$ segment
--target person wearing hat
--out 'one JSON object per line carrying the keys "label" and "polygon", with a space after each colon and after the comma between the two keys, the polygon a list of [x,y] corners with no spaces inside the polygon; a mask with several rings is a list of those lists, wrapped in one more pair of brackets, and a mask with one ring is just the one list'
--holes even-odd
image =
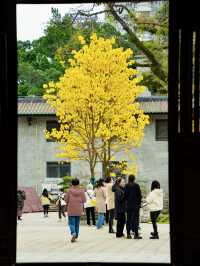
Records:
{"label": "person wearing hat", "polygon": [[92,225],[94,226],[96,225],[95,214],[95,194],[93,188],[93,186],[90,182],[87,186],[85,194],[86,200],[85,204],[84,202],[84,206],[86,213],[87,221],[87,225],[90,226],[91,224],[91,217],[92,219]]}

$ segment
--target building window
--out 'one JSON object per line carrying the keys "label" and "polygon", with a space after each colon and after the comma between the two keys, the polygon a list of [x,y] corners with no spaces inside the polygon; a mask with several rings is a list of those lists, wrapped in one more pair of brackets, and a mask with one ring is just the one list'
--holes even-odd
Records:
{"label": "building window", "polygon": [[69,163],[65,163],[61,164],[57,162],[47,162],[47,178],[61,178],[65,176],[70,176],[71,174],[71,164]]}
{"label": "building window", "polygon": [[[50,132],[53,130],[51,129],[55,129],[59,130],[60,126],[59,128],[59,123],[55,120],[48,120],[50,121],[46,121],[46,129]],[[47,139],[47,142],[55,142],[56,140],[56,139],[52,137],[49,139]]]}
{"label": "building window", "polygon": [[167,141],[168,139],[168,123],[167,119],[159,119],[157,120],[156,121],[156,141]]}

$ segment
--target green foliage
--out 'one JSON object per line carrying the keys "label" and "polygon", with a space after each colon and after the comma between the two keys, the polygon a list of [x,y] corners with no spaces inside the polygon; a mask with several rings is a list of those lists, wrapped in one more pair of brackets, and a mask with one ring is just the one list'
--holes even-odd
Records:
{"label": "green foliage", "polygon": [[158,223],[163,224],[169,224],[169,214],[161,214],[158,218]]}
{"label": "green foliage", "polygon": [[72,176],[65,176],[61,179],[63,180],[57,185],[62,186],[63,189],[66,190],[71,186],[71,182],[73,178]]}
{"label": "green foliage", "polygon": [[[119,24],[110,13],[107,13],[106,22],[98,22],[95,17],[83,17],[75,22],[73,21],[74,17],[67,14],[62,17],[58,9],[52,8],[52,13],[51,17],[47,23],[44,31],[44,35],[38,39],[33,41],[17,41],[18,55],[18,95],[24,96],[33,95],[43,95],[42,85],[49,81],[58,81],[59,77],[64,73],[64,69],[68,66],[68,59],[72,57],[72,50],[80,50],[80,43],[77,38],[80,34],[88,42],[92,33],[96,32],[98,36],[106,38],[116,36],[116,47],[130,48],[134,51],[134,55],[142,55],[141,51],[137,48],[127,32],[119,30],[118,26]],[[147,17],[141,15],[136,17],[134,9],[134,5],[127,5],[131,12],[128,14],[120,15],[126,19],[136,34],[142,34],[149,31],[153,36],[153,40],[143,43],[155,56],[161,64],[163,69],[167,74],[167,57],[168,35],[168,4],[165,0],[155,15]],[[147,86],[154,94],[167,94],[167,85],[154,75],[151,69],[143,72],[143,85]],[[60,63],[65,62],[65,64]]]}
{"label": "green foliage", "polygon": [[[161,65],[165,73],[167,73],[168,69],[168,13],[169,5],[167,1],[164,1],[153,17],[148,18],[144,21],[150,24],[140,24],[144,26],[142,32],[148,31],[152,34],[153,38],[151,41],[145,43],[145,46],[151,51],[152,51],[155,56]],[[167,94],[167,84],[165,84],[159,79],[150,71],[147,71],[144,75],[144,80],[143,84],[149,87],[153,94]]]}
{"label": "green foliage", "polygon": [[[158,218],[157,223],[162,224],[169,224],[170,220],[169,222],[169,214],[167,214],[161,213]],[[150,218],[148,222],[149,223],[151,223]]]}

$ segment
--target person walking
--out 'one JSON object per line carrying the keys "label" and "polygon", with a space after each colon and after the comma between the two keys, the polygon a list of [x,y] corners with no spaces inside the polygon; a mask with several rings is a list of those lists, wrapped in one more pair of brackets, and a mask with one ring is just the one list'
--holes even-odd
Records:
{"label": "person walking", "polygon": [[96,209],[98,213],[97,228],[98,229],[102,228],[104,223],[104,215],[106,212],[106,195],[105,188],[103,183],[103,179],[99,179],[96,185],[95,191],[96,201]]}
{"label": "person walking", "polygon": [[150,240],[151,239],[159,239],[159,236],[157,228],[157,220],[163,208],[163,191],[160,187],[160,183],[158,181],[154,180],[152,183],[151,187],[151,191],[148,195],[146,199],[147,204],[150,211],[150,216],[153,228],[153,232],[151,232]]}
{"label": "person walking", "polygon": [[56,202],[56,204],[58,207],[58,213],[59,221],[63,220],[62,219],[62,215],[65,218],[66,217],[65,212],[66,204],[65,200],[65,196],[64,189],[61,188],[60,191],[59,195],[58,193],[58,198]]}
{"label": "person walking", "polygon": [[135,176],[133,175],[129,175],[128,182],[129,183],[125,185],[125,196],[127,211],[127,221],[126,225],[127,231],[127,238],[129,239],[133,238],[131,236],[131,230],[134,231],[134,239],[142,239],[138,232],[139,220],[139,212],[140,210],[142,197],[140,187],[135,181]]}
{"label": "person walking", "polygon": [[105,181],[106,185],[106,199],[108,215],[109,231],[109,233],[115,233],[113,229],[113,224],[115,212],[115,203],[114,192],[112,191],[113,183],[112,179],[111,177],[107,177]]}
{"label": "person walking", "polygon": [[95,201],[96,203],[95,194],[93,188],[93,186],[90,182],[87,186],[87,188],[85,193],[86,199],[86,203],[85,201],[84,206],[86,213],[87,221],[87,225],[89,226],[91,225],[90,220],[90,216],[92,219],[92,223],[95,227],[96,223],[95,216]]}
{"label": "person walking", "polygon": [[80,188],[79,185],[79,179],[75,178],[73,179],[72,180],[72,185],[69,189],[65,196],[66,206],[67,206],[68,222],[70,230],[72,236],[71,241],[72,243],[76,241],[78,238],[79,234],[80,218],[84,211],[84,204],[86,201],[86,199],[84,189]]}
{"label": "person walking", "polygon": [[48,217],[48,213],[50,204],[51,202],[51,198],[46,188],[44,188],[42,194],[41,198],[40,198],[43,209],[44,216],[45,218]]}
{"label": "person walking", "polygon": [[117,221],[116,232],[116,236],[117,238],[124,237],[124,236],[123,232],[126,220],[125,211],[126,213],[125,191],[124,193],[125,180],[122,178],[118,178],[112,188],[112,190],[115,194],[115,217]]}
{"label": "person walking", "polygon": [[25,198],[26,200],[26,195],[24,191],[18,190],[17,193],[17,218],[18,220],[22,220],[22,215],[24,204]]}

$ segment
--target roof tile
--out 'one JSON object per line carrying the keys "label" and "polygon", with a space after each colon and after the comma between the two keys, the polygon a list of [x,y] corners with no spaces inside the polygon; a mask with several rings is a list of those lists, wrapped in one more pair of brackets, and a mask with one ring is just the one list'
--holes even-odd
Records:
{"label": "roof tile", "polygon": [[[18,115],[55,115],[55,113],[48,103],[40,97],[19,97],[18,100]],[[152,97],[148,97],[138,98],[138,102],[140,102],[140,105],[142,109],[143,109],[145,113],[167,113],[168,111],[168,98],[164,96],[150,96]]]}

